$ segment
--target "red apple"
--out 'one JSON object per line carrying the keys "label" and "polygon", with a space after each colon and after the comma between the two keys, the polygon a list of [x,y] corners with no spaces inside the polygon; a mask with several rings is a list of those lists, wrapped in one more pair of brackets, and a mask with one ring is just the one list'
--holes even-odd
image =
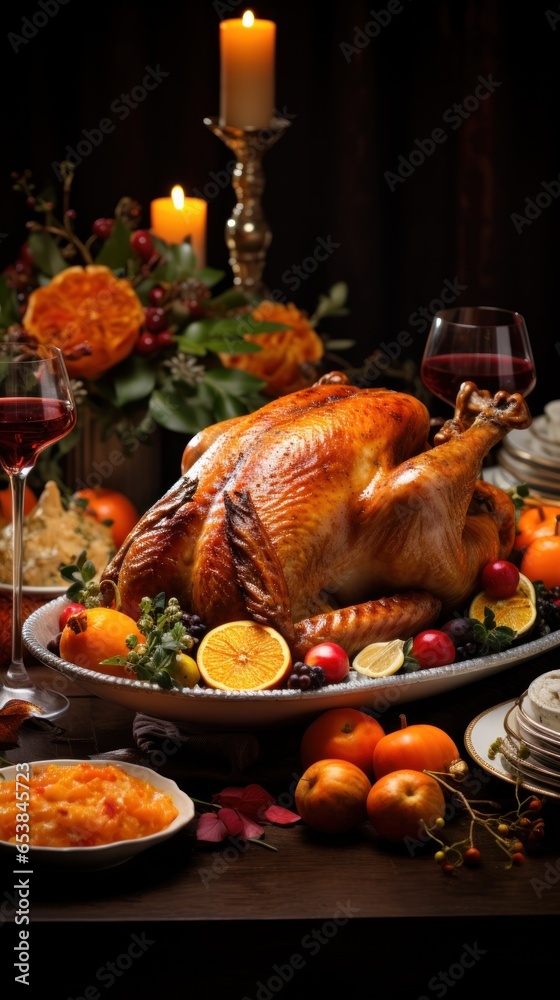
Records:
{"label": "red apple", "polygon": [[323,759],[312,764],[301,776],[295,789],[295,805],[304,823],[319,833],[335,835],[349,832],[367,820],[366,802],[371,788],[371,782],[362,769],[350,761],[338,759]]}
{"label": "red apple", "polygon": [[416,840],[426,836],[423,822],[430,828],[437,819],[445,818],[445,799],[440,785],[434,778],[420,771],[409,769],[400,769],[386,774],[374,782],[368,795],[366,806],[369,820],[379,836],[390,842],[405,844],[409,839]]}
{"label": "red apple", "polygon": [[310,648],[304,656],[304,664],[311,666],[320,666],[324,671],[327,683],[337,683],[343,680],[348,675],[350,668],[349,658],[345,650],[339,645],[333,642],[324,642]]}

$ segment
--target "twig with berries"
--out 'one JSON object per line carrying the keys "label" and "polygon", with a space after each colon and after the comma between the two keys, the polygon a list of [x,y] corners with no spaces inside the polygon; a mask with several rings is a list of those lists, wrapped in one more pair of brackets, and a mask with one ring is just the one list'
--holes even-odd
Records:
{"label": "twig with berries", "polygon": [[[506,870],[515,865],[523,865],[527,859],[526,850],[538,844],[544,835],[544,821],[539,815],[545,801],[533,794],[521,800],[520,795],[520,781],[518,776],[515,787],[516,808],[504,814],[493,811],[487,812],[482,807],[499,811],[499,803],[489,800],[479,800],[474,804],[458,789],[448,782],[448,773],[424,771],[437,781],[467,813],[470,819],[468,836],[447,845],[437,834],[445,825],[444,819],[438,818],[432,826],[423,825],[427,834],[439,846],[434,857],[444,873],[451,874],[463,865],[477,866],[481,863],[482,855],[474,840],[475,827],[482,828],[492,837],[496,844],[507,856]],[[462,781],[466,775],[454,776],[456,781]]]}

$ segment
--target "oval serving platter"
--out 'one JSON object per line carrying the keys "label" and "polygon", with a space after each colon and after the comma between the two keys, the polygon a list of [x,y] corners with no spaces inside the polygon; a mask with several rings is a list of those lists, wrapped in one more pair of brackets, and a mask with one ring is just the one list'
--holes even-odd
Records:
{"label": "oval serving platter", "polygon": [[288,689],[247,692],[200,688],[164,691],[159,686],[136,680],[111,677],[69,663],[48,650],[47,645],[58,632],[58,618],[68,599],[64,597],[52,601],[32,613],[23,624],[23,640],[26,647],[37,660],[79,684],[90,693],[138,712],[166,720],[187,723],[192,727],[224,729],[247,727],[262,728],[294,722],[336,707],[362,707],[374,714],[383,712],[393,706],[434,696],[474,682],[560,646],[560,630],[522,645],[483,657],[445,666],[371,679],[352,670],[349,681],[328,685],[319,690],[304,692]]}

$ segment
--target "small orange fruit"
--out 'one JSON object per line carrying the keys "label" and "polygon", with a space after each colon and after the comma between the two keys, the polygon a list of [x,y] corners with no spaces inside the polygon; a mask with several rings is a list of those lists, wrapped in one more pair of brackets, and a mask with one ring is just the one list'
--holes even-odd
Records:
{"label": "small orange fruit", "polygon": [[197,664],[202,678],[209,687],[225,690],[263,690],[279,687],[288,675],[292,661],[288,645],[284,638],[272,627],[259,624],[253,621],[241,620],[222,624],[208,631],[200,643],[197,654]]}
{"label": "small orange fruit", "polygon": [[560,585],[560,532],[543,537],[538,537],[528,545],[521,560],[520,571],[533,581],[541,581],[548,590]]}
{"label": "small orange fruit", "polygon": [[60,636],[60,656],[69,662],[81,667],[114,676],[131,678],[131,673],[121,666],[104,664],[100,661],[119,655],[127,656],[129,650],[126,644],[127,635],[134,634],[142,644],[145,637],[138,629],[135,620],[118,610],[102,607],[88,608],[70,617]]}
{"label": "small orange fruit", "polygon": [[[514,545],[514,549],[519,551],[527,547],[534,539],[536,532],[538,538],[542,533],[550,534],[554,534],[554,518],[560,514],[560,506],[543,505],[528,508],[521,513],[517,525],[517,530]],[[552,525],[552,530],[542,531],[545,524],[548,526]]]}
{"label": "small orange fruit", "polygon": [[114,544],[118,550],[129,533],[139,520],[140,515],[132,501],[123,493],[103,487],[94,487],[80,489],[74,494],[73,499],[87,501],[87,505],[84,508],[84,513],[100,522],[111,522],[110,526]]}
{"label": "small orange fruit", "polygon": [[[12,502],[11,487],[0,488],[0,514],[6,521],[11,522],[12,516]],[[24,491],[24,515],[27,515],[37,505],[37,496],[26,483]]]}

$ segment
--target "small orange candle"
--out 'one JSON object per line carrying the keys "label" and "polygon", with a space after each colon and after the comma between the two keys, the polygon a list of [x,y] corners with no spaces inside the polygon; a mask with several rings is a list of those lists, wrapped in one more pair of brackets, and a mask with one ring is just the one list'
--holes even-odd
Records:
{"label": "small orange candle", "polygon": [[269,126],[273,114],[275,98],[275,58],[276,24],[269,20],[255,19],[252,11],[246,11],[241,19],[227,19],[220,22],[220,51],[221,69],[220,92],[220,126],[251,126],[260,128]]}
{"label": "small orange candle", "polygon": [[207,204],[204,199],[185,197],[182,187],[176,186],[172,189],[171,197],[154,199],[151,203],[151,233],[170,244],[179,244],[189,237],[192,248],[196,256],[198,268],[205,267],[206,245]]}

